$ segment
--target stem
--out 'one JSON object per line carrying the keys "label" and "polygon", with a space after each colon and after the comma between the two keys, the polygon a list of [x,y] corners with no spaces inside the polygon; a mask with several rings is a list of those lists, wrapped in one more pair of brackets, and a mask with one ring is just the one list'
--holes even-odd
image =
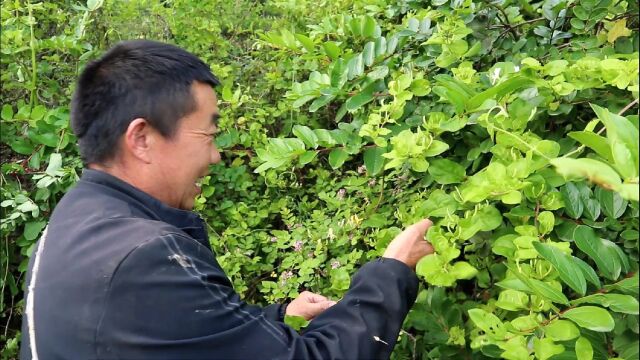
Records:
{"label": "stem", "polygon": [[496,17],[504,26],[508,28],[507,31],[511,32],[512,36],[513,36],[514,40],[517,40],[519,36],[515,29],[510,23],[508,17],[508,16],[505,11],[501,6],[492,4],[490,5],[497,9],[504,17],[504,21],[501,20],[499,16],[496,15]]}

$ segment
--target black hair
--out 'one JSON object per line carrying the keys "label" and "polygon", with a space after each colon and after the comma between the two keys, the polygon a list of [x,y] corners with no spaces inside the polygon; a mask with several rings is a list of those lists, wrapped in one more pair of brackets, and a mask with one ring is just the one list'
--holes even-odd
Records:
{"label": "black hair", "polygon": [[84,164],[101,163],[110,160],[117,154],[120,138],[125,132],[131,121],[137,118],[144,118],[167,139],[174,135],[180,119],[196,110],[196,103],[191,90],[194,82],[201,82],[215,87],[220,83],[205,63],[194,55],[176,46],[164,43],[146,40],[132,40],[118,43],[100,58],[88,64],[80,76],[71,103],[71,126],[77,138],[81,156]]}

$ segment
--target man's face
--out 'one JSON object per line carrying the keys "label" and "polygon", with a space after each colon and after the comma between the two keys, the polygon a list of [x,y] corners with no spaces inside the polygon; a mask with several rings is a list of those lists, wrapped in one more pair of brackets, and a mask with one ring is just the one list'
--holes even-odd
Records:
{"label": "man's face", "polygon": [[200,187],[196,184],[198,180],[208,174],[209,165],[217,163],[222,159],[214,143],[214,135],[217,131],[216,120],[219,117],[216,94],[210,85],[196,82],[192,87],[192,92],[196,105],[196,110],[180,120],[177,131],[171,139],[160,137],[157,149],[158,169],[159,180],[165,188],[166,194],[163,198],[167,200],[169,206],[190,211],[193,207],[195,198],[200,192]]}

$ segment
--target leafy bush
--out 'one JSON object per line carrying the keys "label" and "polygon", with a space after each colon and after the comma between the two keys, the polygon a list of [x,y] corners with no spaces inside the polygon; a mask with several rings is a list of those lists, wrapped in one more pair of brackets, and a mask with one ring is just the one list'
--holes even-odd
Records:
{"label": "leafy bush", "polygon": [[[638,6],[636,2],[603,0],[483,1],[406,0],[286,2],[162,1],[87,3],[86,7],[69,8],[55,2],[34,5],[3,2],[2,91],[2,236],[5,243],[1,259],[6,274],[0,311],[8,321],[3,356],[15,356],[25,260],[59,197],[74,183],[81,168],[68,127],[68,98],[79,67],[119,39],[145,37],[175,42],[201,56],[224,81],[219,94],[223,115],[218,143],[224,151],[225,164],[214,166],[195,208],[206,218],[217,257],[243,298],[256,303],[283,301],[306,288],[338,299],[348,287],[350,276],[362,263],[381,255],[388,242],[405,226],[427,216],[435,223],[426,236],[437,251],[420,262],[416,270],[422,281],[420,294],[401,331],[393,358],[638,359],[638,325]],[[144,21],[134,22],[142,12]]]}

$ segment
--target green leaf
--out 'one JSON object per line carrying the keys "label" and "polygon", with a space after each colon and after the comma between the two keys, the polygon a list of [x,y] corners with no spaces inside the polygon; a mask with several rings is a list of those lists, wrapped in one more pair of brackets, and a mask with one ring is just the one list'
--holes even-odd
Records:
{"label": "green leaf", "polygon": [[604,287],[607,291],[616,290],[626,294],[634,296],[638,299],[639,293],[639,285],[638,272],[633,277],[627,278],[620,281],[614,284],[608,285]]}
{"label": "green leaf", "polygon": [[607,135],[614,160],[618,168],[624,178],[638,178],[638,168],[640,163],[638,146],[640,146],[638,129],[626,118],[610,112],[606,109],[594,104],[590,104],[592,108],[598,117],[604,124],[607,130]]}
{"label": "green leaf", "polygon": [[638,184],[632,183],[628,183],[630,184],[623,184],[613,189],[616,191],[620,194],[620,196],[626,199],[636,201],[640,201],[640,188]]}
{"label": "green leaf", "polygon": [[565,254],[556,247],[547,245],[539,242],[534,242],[533,245],[540,255],[552,264],[559,274],[561,279],[575,291],[582,295],[586,294],[586,281],[580,268],[572,262],[570,257]]}
{"label": "green leaf", "polygon": [[601,207],[597,200],[592,198],[588,198],[587,200],[583,199],[584,209],[584,215],[589,219],[593,221],[597,221],[595,220],[600,216],[601,212]]}
{"label": "green leaf", "polygon": [[389,38],[387,44],[386,54],[389,55],[393,54],[395,51],[399,42],[399,37],[395,34]]}
{"label": "green leaf", "polygon": [[526,284],[522,281],[518,279],[506,279],[504,280],[496,283],[496,285],[502,288],[520,291],[528,293],[533,293],[533,290]]}
{"label": "green leaf", "polygon": [[557,158],[550,160],[550,163],[555,166],[557,172],[568,179],[573,179],[586,178],[590,181],[603,187],[609,189],[613,189],[621,185],[621,181],[619,175],[608,165],[600,161],[587,158],[574,159],[568,158]]}
{"label": "green leaf", "polygon": [[56,176],[57,175],[57,171],[61,169],[62,165],[62,157],[60,153],[51,153],[47,169],[45,171],[48,175],[52,176]]}
{"label": "green leaf", "polygon": [[622,249],[617,245],[611,241],[606,239],[601,239],[605,247],[609,252],[610,255],[617,258],[620,262],[622,270],[626,273],[631,270],[630,265],[628,257]]}
{"label": "green leaf", "polygon": [[628,205],[628,201],[622,198],[618,193],[598,187],[595,191],[595,195],[599,203],[600,203],[602,212],[607,216],[611,218],[616,219],[623,215]]}
{"label": "green leaf", "polygon": [[563,186],[560,190],[565,206],[565,212],[571,217],[575,219],[580,218],[583,212],[584,206],[581,200],[580,192],[574,183],[570,182]]}
{"label": "green leaf", "polygon": [[529,279],[528,286],[536,293],[556,303],[569,304],[569,301],[563,293],[552,286],[544,282],[534,279]]}
{"label": "green leaf", "polygon": [[314,112],[316,111],[327,104],[337,96],[333,95],[323,95],[314,100],[314,101],[309,107],[309,112]]}
{"label": "green leaf", "polygon": [[349,70],[348,75],[348,79],[353,79],[363,74],[364,70],[364,62],[363,55],[362,53],[358,53],[358,54],[354,56],[348,61],[347,66]]}
{"label": "green leaf", "polygon": [[573,339],[580,336],[580,332],[573,322],[566,320],[555,320],[548,325],[543,328],[545,335],[551,338],[556,341],[565,341]]}
{"label": "green leaf", "polygon": [[381,155],[385,153],[385,148],[375,147],[366,149],[363,156],[364,158],[364,163],[368,173],[372,176],[377,175],[382,169],[384,165],[384,157]]}
{"label": "green leaf", "polygon": [[46,221],[33,221],[25,223],[25,226],[23,234],[26,240],[31,241],[35,240],[42,230],[43,230],[47,223]]}
{"label": "green leaf", "polygon": [[346,107],[347,111],[351,112],[355,111],[364,105],[370,102],[374,99],[374,93],[380,85],[378,81],[377,81],[370,84],[363,89],[357,94],[349,98],[346,102]]}
{"label": "green leaf", "polygon": [[435,189],[429,196],[429,198],[418,207],[421,216],[428,217],[444,217],[455,212],[459,208],[459,203],[450,195],[440,189]]}
{"label": "green leaf", "polygon": [[13,119],[14,113],[12,106],[8,104],[4,104],[1,111],[0,118],[3,120],[8,121]]}
{"label": "green leaf", "polygon": [[546,338],[540,339],[534,336],[533,342],[536,359],[542,360],[546,360],[556,355],[563,353],[565,349],[563,345],[555,344],[552,339]]}
{"label": "green leaf", "polygon": [[591,306],[582,306],[570,309],[561,314],[561,317],[571,320],[581,327],[598,332],[607,332],[612,331],[615,325],[614,320],[608,311],[599,307]]}
{"label": "green leaf", "polygon": [[589,340],[585,337],[581,337],[576,341],[575,348],[576,358],[582,360],[593,360],[593,348]]}
{"label": "green leaf", "polygon": [[318,139],[319,145],[327,147],[330,147],[336,144],[336,140],[332,136],[330,131],[325,129],[317,129],[313,130],[316,135]]}
{"label": "green leaf", "polygon": [[319,151],[306,151],[306,152],[299,156],[299,164],[301,165],[305,165],[311,162],[317,156],[318,152]]}
{"label": "green leaf", "polygon": [[463,261],[459,261],[454,263],[449,271],[451,275],[452,275],[457,279],[470,279],[474,277],[478,273],[477,269],[468,263]]}
{"label": "green leaf", "polygon": [[340,167],[345,161],[348,157],[348,153],[342,148],[334,148],[330,153],[328,159],[330,166],[334,169],[336,169]]}
{"label": "green leaf", "polygon": [[10,145],[12,150],[20,154],[25,155],[30,155],[32,154],[34,150],[34,145],[27,139],[17,138],[12,141]]}
{"label": "green leaf", "polygon": [[374,42],[370,41],[369,42],[365,44],[363,52],[363,59],[364,63],[366,66],[370,66],[374,63],[375,55],[375,46]]}
{"label": "green leaf", "polygon": [[331,288],[336,290],[343,291],[348,289],[350,285],[350,278],[349,274],[345,268],[341,267],[339,268],[331,270]]}
{"label": "green leaf", "polygon": [[[376,38],[375,43],[375,54],[374,54],[376,58],[381,56],[385,54],[386,53],[387,45],[387,41],[385,37],[379,36],[381,37]],[[388,66],[383,66],[386,67]]]}
{"label": "green leaf", "polygon": [[448,265],[446,260],[440,255],[435,253],[423,257],[416,265],[416,274],[425,278],[428,283],[437,286],[450,286],[454,284],[456,280],[455,276],[444,270]]}
{"label": "green leaf", "polygon": [[368,78],[372,79],[373,80],[377,80],[385,78],[388,74],[389,70],[388,66],[384,65],[380,66],[378,66],[374,68],[367,74]]}
{"label": "green leaf", "polygon": [[529,297],[526,293],[516,290],[508,289],[501,292],[495,304],[499,307],[506,310],[511,311],[517,311],[521,310],[526,309],[529,303]]}
{"label": "green leaf", "polygon": [[313,53],[315,47],[313,41],[308,37],[302,34],[294,34],[295,37],[303,46],[309,53]]}
{"label": "green leaf", "polygon": [[592,228],[584,225],[578,225],[574,231],[574,240],[579,249],[588,255],[592,259],[594,260],[599,269],[608,279],[615,280],[619,275],[621,268],[620,260],[615,256],[610,256],[615,254],[610,251],[604,244],[602,240],[596,235]]}
{"label": "green leaf", "polygon": [[297,331],[299,331],[307,326],[311,322],[307,320],[304,317],[295,315],[285,315],[284,321],[287,325],[291,327]]}
{"label": "green leaf", "polygon": [[426,159],[422,158],[410,158],[408,162],[411,166],[411,170],[418,172],[424,172],[428,169],[430,164],[429,163]]}
{"label": "green leaf", "polygon": [[426,150],[424,154],[426,157],[430,157],[438,155],[445,151],[449,149],[449,145],[447,143],[437,140],[433,140],[430,145],[428,149]]}
{"label": "green leaf", "polygon": [[484,310],[477,308],[468,310],[469,317],[475,325],[486,333],[499,336],[505,334],[506,332],[504,325],[500,319],[494,315]]}
{"label": "green leaf", "polygon": [[318,138],[311,128],[305,126],[299,125],[295,125],[292,130],[293,134],[300,139],[309,147],[314,149],[318,147]]}
{"label": "green leaf", "polygon": [[508,204],[520,204],[522,200],[522,196],[521,192],[514,190],[512,190],[505,194],[500,197],[500,199],[503,203]]}
{"label": "green leaf", "polygon": [[569,137],[570,137],[576,140],[595,151],[599,155],[603,158],[608,161],[612,161],[613,159],[609,145],[607,139],[601,136],[589,131],[576,131],[568,133]]}
{"label": "green leaf", "polygon": [[330,83],[333,88],[341,89],[347,81],[348,77],[348,68],[342,57],[334,62],[332,68],[330,77],[331,77]]}
{"label": "green leaf", "polygon": [[573,304],[591,303],[600,305],[604,307],[608,307],[611,311],[628,314],[637,315],[639,314],[639,303],[637,299],[630,295],[622,294],[608,293],[602,294],[598,293],[580,298],[572,301]]}
{"label": "green leaf", "polygon": [[365,16],[362,22],[362,27],[361,34],[365,37],[374,37],[376,26],[377,25],[375,19],[370,16]]}
{"label": "green leaf", "polygon": [[586,280],[595,286],[599,289],[601,286],[600,280],[595,271],[591,266],[579,258],[572,256],[573,262],[579,267],[581,271]]}
{"label": "green leaf", "polygon": [[434,178],[434,180],[440,184],[450,184],[459,183],[463,181],[466,176],[465,168],[457,163],[447,159],[436,159],[430,161],[430,166],[428,170],[429,174]]}
{"label": "green leaf", "polygon": [[498,99],[519,89],[532,85],[532,81],[521,76],[515,76],[474,96],[468,100],[466,108],[469,110],[474,110],[482,105],[487,99]]}
{"label": "green leaf", "polygon": [[342,52],[340,48],[335,42],[331,41],[325,41],[322,46],[325,52],[331,59],[335,60],[339,59],[338,58]]}
{"label": "green leaf", "polygon": [[98,9],[102,6],[103,2],[103,0],[87,0],[87,8],[92,12]]}
{"label": "green leaf", "polygon": [[538,226],[540,233],[544,235],[547,234],[551,233],[555,225],[555,218],[554,214],[550,211],[544,211],[538,214],[538,220],[539,224]]}

